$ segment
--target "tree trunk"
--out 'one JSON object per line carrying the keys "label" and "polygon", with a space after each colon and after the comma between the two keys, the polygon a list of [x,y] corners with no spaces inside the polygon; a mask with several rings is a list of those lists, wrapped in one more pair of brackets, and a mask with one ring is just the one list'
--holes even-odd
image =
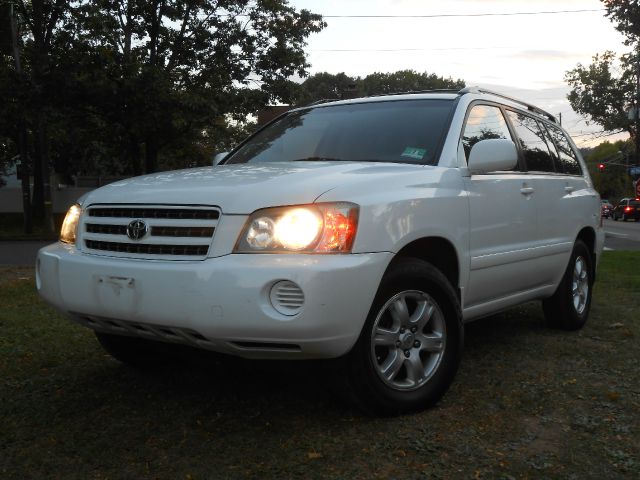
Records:
{"label": "tree trunk", "polygon": [[33,193],[32,208],[33,218],[40,220],[44,219],[44,185],[42,173],[42,158],[41,145],[38,140],[37,125],[35,129],[34,153],[32,161],[33,187]]}
{"label": "tree trunk", "polygon": [[46,27],[47,23],[45,17],[43,0],[36,0],[32,1],[33,9],[33,20],[32,31],[34,39],[33,78],[34,88],[37,92],[35,110],[36,108],[34,175],[34,213],[44,220],[44,226],[47,231],[54,232],[52,212],[48,150],[48,141],[46,112],[48,104],[48,95],[45,78],[49,73],[49,46],[46,41],[47,35]]}
{"label": "tree trunk", "polygon": [[[32,212],[31,205],[30,172],[27,148],[27,133],[22,111],[18,120],[18,135],[17,142],[21,168],[19,172],[20,174],[22,191],[23,223],[24,233],[29,235],[32,231]],[[20,54],[18,46],[18,33],[16,21],[13,12],[13,6],[11,3],[9,7],[12,53],[14,58],[14,62],[17,75],[22,80],[22,74]]]}
{"label": "tree trunk", "polygon": [[145,173],[152,173],[156,172],[158,167],[157,165],[158,149],[159,151],[157,139],[153,135],[149,135],[146,140],[145,145]]}
{"label": "tree trunk", "polygon": [[44,227],[48,232],[54,232],[55,228],[54,224],[50,181],[51,177],[49,155],[47,119],[44,110],[40,110],[37,115],[37,138],[36,142],[39,146],[41,157],[41,164],[43,185]]}
{"label": "tree trunk", "polygon": [[127,144],[126,149],[126,165],[130,166],[135,176],[141,175],[142,171],[140,161],[140,150],[139,143],[137,139],[134,135],[129,135]]}

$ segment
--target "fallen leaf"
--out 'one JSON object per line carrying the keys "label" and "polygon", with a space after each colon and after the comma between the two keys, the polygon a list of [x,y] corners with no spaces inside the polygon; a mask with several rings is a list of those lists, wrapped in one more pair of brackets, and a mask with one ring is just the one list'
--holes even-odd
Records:
{"label": "fallen leaf", "polygon": [[613,391],[609,391],[606,395],[608,399],[612,401],[616,401],[620,399],[620,394],[617,392]]}

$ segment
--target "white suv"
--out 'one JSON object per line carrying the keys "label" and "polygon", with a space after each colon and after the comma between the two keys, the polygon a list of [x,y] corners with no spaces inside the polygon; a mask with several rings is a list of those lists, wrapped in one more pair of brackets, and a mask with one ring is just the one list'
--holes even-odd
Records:
{"label": "white suv", "polygon": [[531,300],[542,300],[545,316],[553,326],[577,330],[587,321],[597,261],[604,245],[599,200],[577,148],[551,115],[528,104],[473,87],[460,91],[394,95],[325,103],[292,110],[258,131],[213,167],[161,173],[121,181],[91,192],[67,213],[60,242],[41,249],[37,261],[37,289],[45,299],[74,320],[94,330],[101,344],[118,360],[136,365],[162,361],[168,343],[178,343],[243,357],[291,359],[339,358],[354,397],[364,409],[383,414],[415,411],[433,404],[445,393],[456,372],[462,352],[464,323]]}

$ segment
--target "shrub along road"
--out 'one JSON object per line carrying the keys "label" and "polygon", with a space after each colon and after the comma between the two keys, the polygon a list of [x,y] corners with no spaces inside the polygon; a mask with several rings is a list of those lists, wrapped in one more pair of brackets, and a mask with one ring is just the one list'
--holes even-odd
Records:
{"label": "shrub along road", "polygon": [[640,295],[640,254],[628,252],[606,252],[602,260],[590,322],[581,332],[561,332],[545,328],[539,304],[530,304],[467,326],[465,356],[455,383],[438,407],[416,415],[376,419],[363,416],[330,391],[331,371],[312,363],[289,364],[225,361],[204,355],[188,357],[186,366],[149,372],[130,370],[102,353],[90,331],[64,320],[36,297],[32,269],[0,268],[0,454],[0,479],[103,479],[146,478],[173,479],[250,478],[475,478],[632,479],[640,469]]}

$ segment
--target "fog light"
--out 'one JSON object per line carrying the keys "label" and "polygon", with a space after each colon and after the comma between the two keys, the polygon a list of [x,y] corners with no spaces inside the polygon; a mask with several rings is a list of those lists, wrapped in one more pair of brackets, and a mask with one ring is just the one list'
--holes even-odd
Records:
{"label": "fog light", "polygon": [[291,316],[296,315],[300,311],[304,304],[304,294],[301,288],[293,282],[285,280],[276,282],[272,287],[269,295],[271,304],[276,311],[282,315]]}

